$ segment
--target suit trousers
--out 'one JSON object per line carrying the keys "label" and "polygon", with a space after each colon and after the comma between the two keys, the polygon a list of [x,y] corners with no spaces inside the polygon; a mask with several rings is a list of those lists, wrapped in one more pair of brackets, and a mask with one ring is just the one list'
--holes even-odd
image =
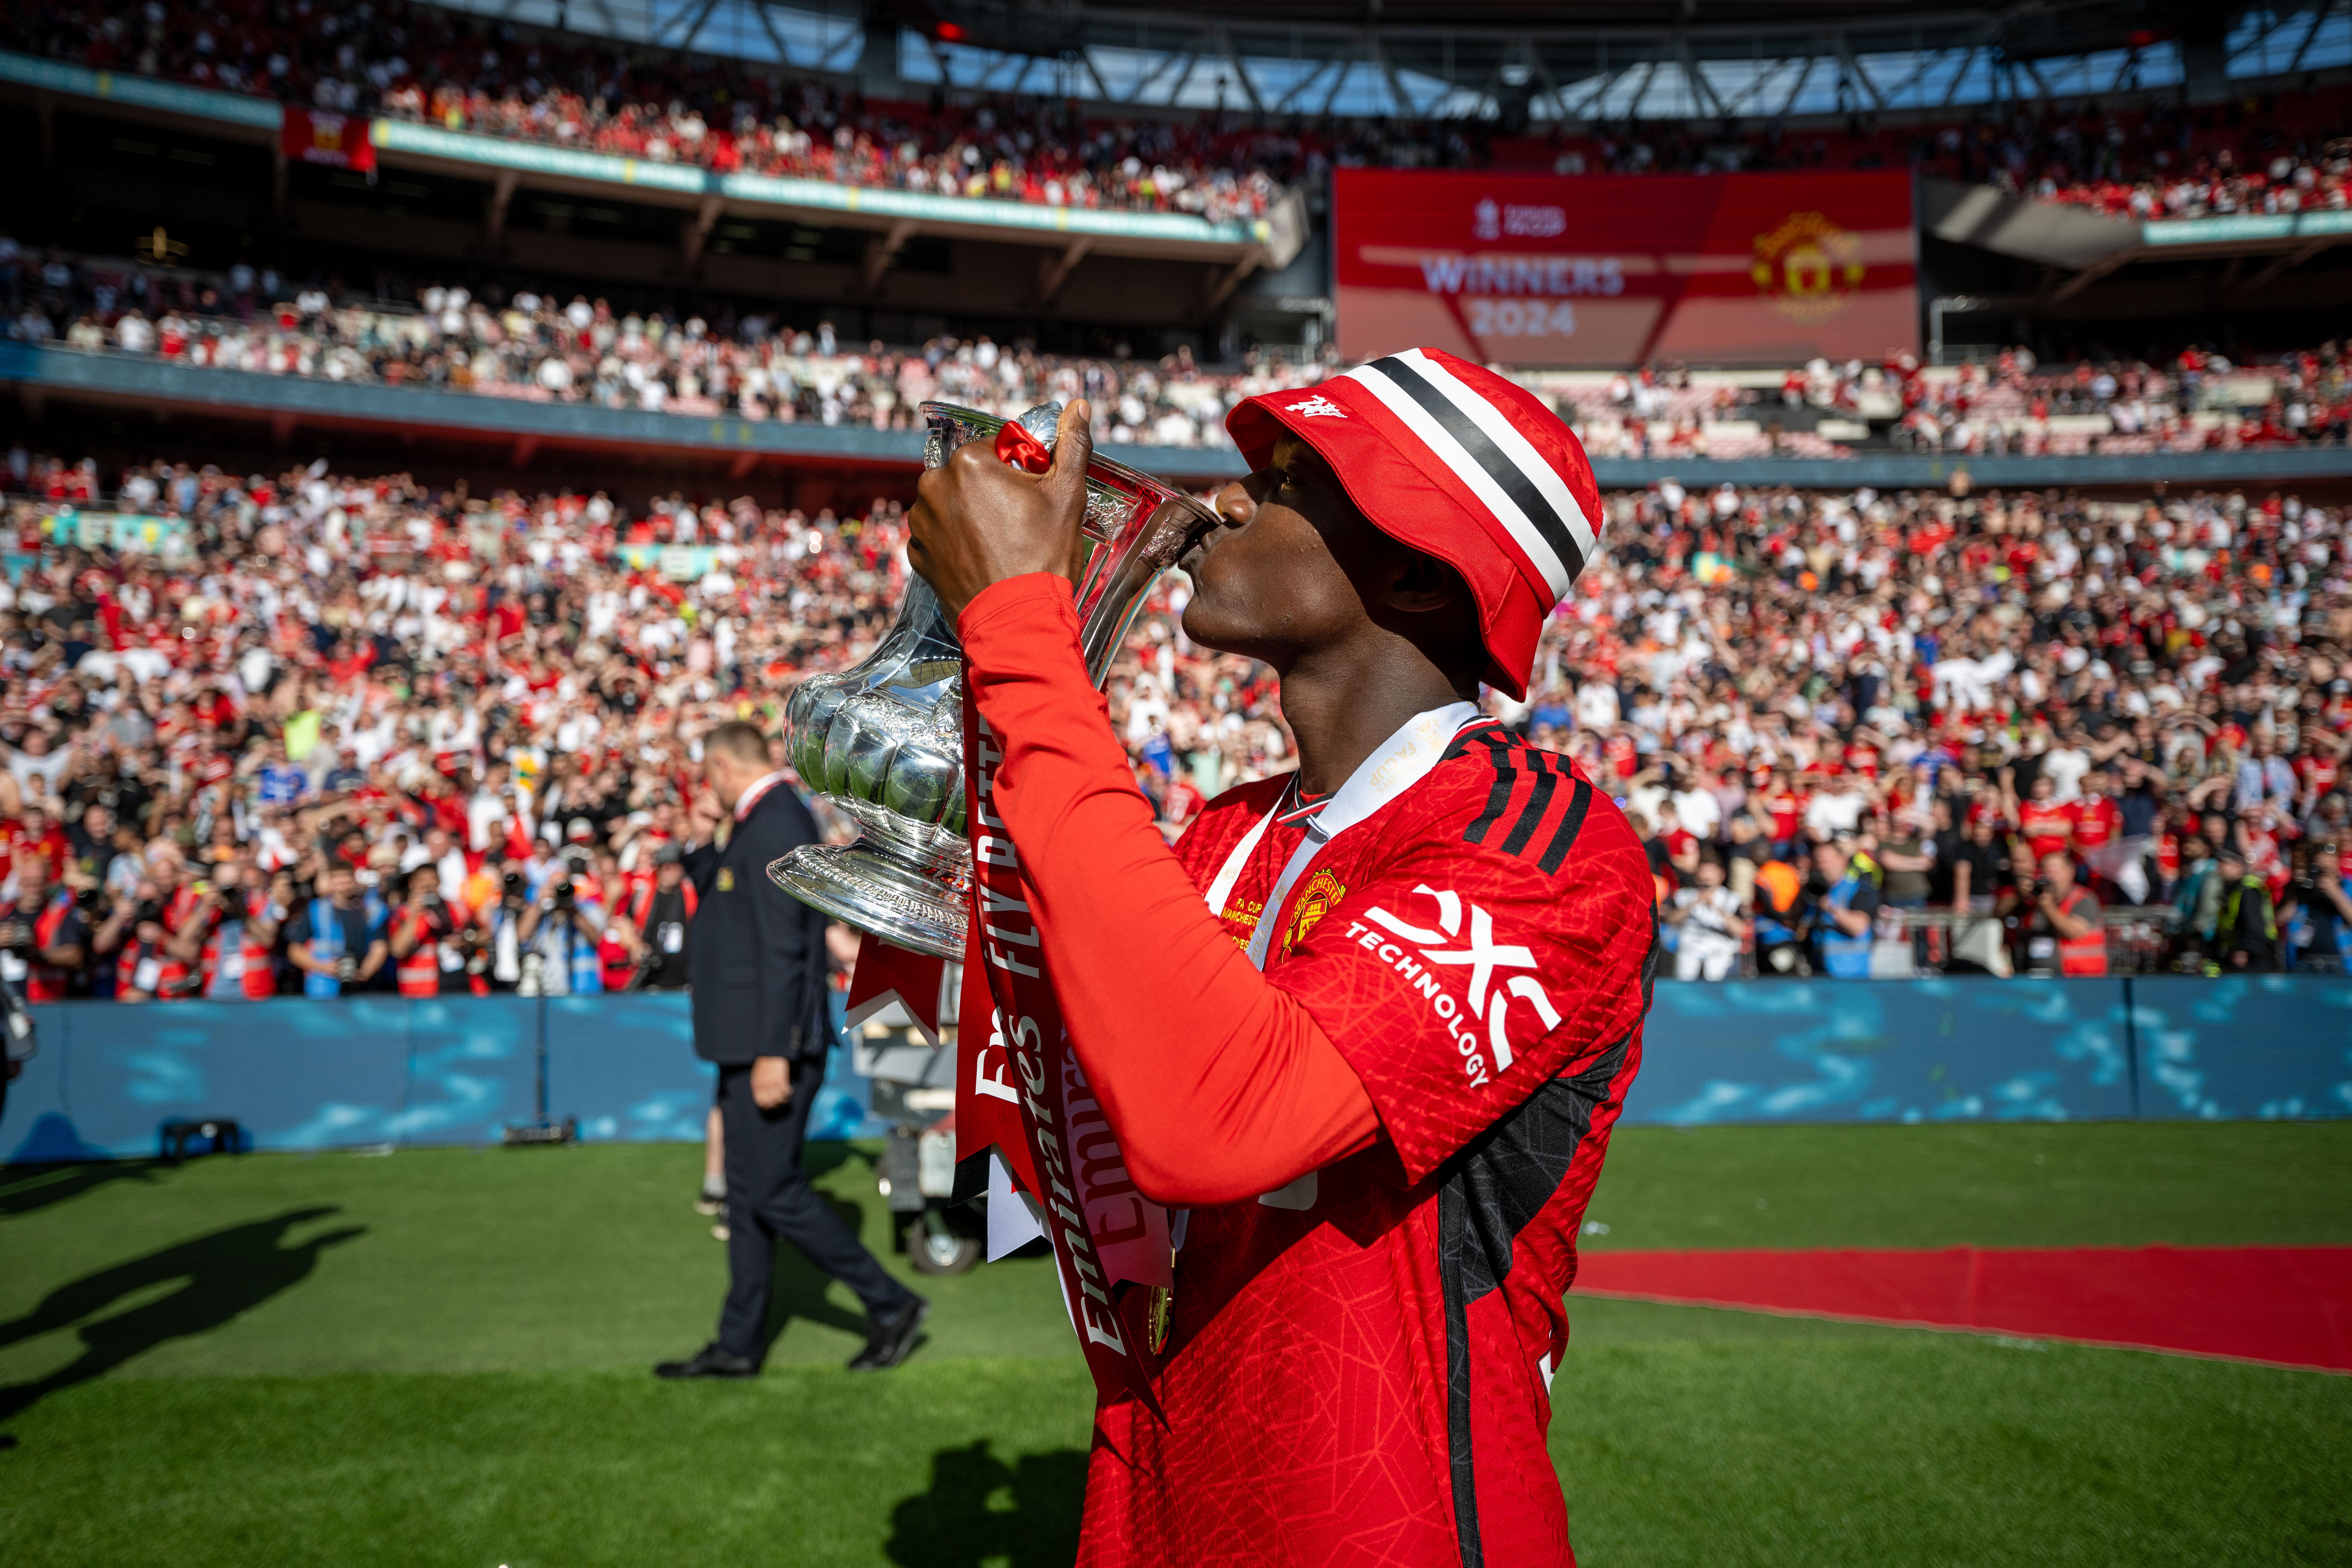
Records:
{"label": "suit trousers", "polygon": [[911,1292],[889,1275],[813,1188],[803,1163],[803,1132],[824,1076],[824,1058],[817,1057],[790,1063],[791,1098],[774,1110],[762,1110],[752,1099],[750,1064],[721,1064],[718,1100],[723,1130],[730,1283],[719,1321],[717,1342],[732,1352],[757,1361],[764,1354],[763,1329],[772,1292],[775,1242],[780,1237],[794,1245],[821,1270],[848,1286],[874,1317],[889,1316],[911,1299]]}

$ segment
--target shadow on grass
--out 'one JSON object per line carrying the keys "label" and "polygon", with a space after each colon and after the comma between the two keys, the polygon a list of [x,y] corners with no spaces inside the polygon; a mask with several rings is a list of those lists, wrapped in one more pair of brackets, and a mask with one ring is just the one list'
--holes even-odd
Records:
{"label": "shadow on grass", "polygon": [[853,1163],[863,1165],[869,1178],[877,1165],[877,1158],[871,1152],[846,1142],[828,1140],[823,1141],[811,1140],[803,1143],[802,1156],[803,1166],[812,1182],[821,1182],[836,1170]]}
{"label": "shadow on grass", "polygon": [[[760,1341],[763,1356],[796,1317],[822,1324],[864,1339],[868,1321],[863,1311],[843,1308],[826,1299],[833,1278],[821,1270],[793,1243],[780,1239],[775,1247],[770,1304]],[[853,1237],[858,1234],[863,1216],[856,1205],[819,1188],[814,1194]]]}
{"label": "shadow on grass", "polygon": [[[94,1273],[54,1289],[29,1313],[0,1325],[0,1347],[79,1324],[83,1352],[75,1361],[37,1381],[0,1388],[0,1421],[16,1415],[49,1394],[103,1374],[163,1342],[214,1330],[303,1279],[313,1270],[323,1249],[364,1234],[364,1226],[331,1230],[289,1247],[283,1241],[294,1227],[341,1212],[331,1205],[296,1209],[269,1219],[224,1229]],[[178,1289],[106,1318],[97,1316],[119,1301],[175,1281],[184,1281]]]}
{"label": "shadow on grass", "polygon": [[70,1200],[102,1186],[125,1179],[152,1184],[160,1161],[127,1160],[0,1167],[0,1216],[13,1216],[35,1212],[56,1204]]}
{"label": "shadow on grass", "polygon": [[992,1561],[1006,1561],[1013,1568],[1065,1568],[1076,1556],[1087,1456],[1075,1448],[1023,1456],[1011,1465],[992,1455],[988,1438],[935,1452],[930,1489],[898,1503],[884,1552],[897,1568],[975,1568]]}

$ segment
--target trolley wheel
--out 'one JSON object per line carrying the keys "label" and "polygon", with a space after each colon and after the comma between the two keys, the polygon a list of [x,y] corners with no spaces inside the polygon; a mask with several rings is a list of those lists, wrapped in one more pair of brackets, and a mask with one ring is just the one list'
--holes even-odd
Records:
{"label": "trolley wheel", "polygon": [[955,1234],[936,1213],[928,1211],[917,1216],[907,1235],[907,1257],[911,1267],[919,1273],[934,1276],[960,1275],[972,1269],[982,1255],[980,1240]]}

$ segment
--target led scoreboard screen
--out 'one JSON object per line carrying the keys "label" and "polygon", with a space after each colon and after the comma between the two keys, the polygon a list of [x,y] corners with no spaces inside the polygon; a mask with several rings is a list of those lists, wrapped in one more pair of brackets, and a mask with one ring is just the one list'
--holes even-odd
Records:
{"label": "led scoreboard screen", "polygon": [[1512,365],[1628,366],[1655,360],[1724,365],[1793,364],[1815,356],[1876,360],[1892,349],[1916,350],[1918,335],[1912,181],[1908,172],[1590,176],[1340,169],[1333,178],[1339,349],[1358,359],[1412,345],[1434,345],[1480,362]]}

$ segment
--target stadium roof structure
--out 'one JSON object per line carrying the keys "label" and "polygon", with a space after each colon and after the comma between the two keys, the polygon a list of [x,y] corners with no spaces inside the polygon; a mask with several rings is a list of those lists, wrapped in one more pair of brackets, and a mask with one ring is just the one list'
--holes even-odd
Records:
{"label": "stadium roof structure", "polygon": [[1914,119],[1991,103],[2144,94],[2215,100],[2260,81],[2352,68],[2352,5],[2339,0],[2273,7],[2172,0],[2013,0],[2007,4],[1903,5],[1896,0],[1605,0],[1573,6],[1521,0],[1218,0],[1177,6],[1163,0],[434,0],[483,16],[805,70],[854,75],[870,89],[928,87],[1062,96],[1141,110],[1225,109],[1244,114],[1486,119],[1515,125],[1669,119],[1780,119],[1860,112]]}
{"label": "stadium roof structure", "polygon": [[[1307,216],[1297,192],[1285,193],[1262,218],[1213,220],[1188,213],[1080,208],[1008,201],[978,201],[893,188],[871,188],[814,178],[715,172],[694,164],[656,162],[394,119],[374,119],[367,132],[380,161],[387,164],[479,181],[490,191],[485,230],[488,248],[497,249],[508,206],[520,189],[623,199],[678,213],[681,270],[692,271],[719,219],[730,216],[778,217],[866,232],[862,285],[870,292],[909,237],[919,234],[1023,246],[1041,252],[1035,291],[1048,301],[1074,268],[1088,255],[1203,263],[1207,274],[1195,303],[1213,312],[1255,271],[1281,269],[1297,255],[1307,237]],[[0,50],[0,102],[29,98],[46,112],[61,102],[227,140],[267,144],[278,163],[282,199],[286,107],[270,100]]]}

